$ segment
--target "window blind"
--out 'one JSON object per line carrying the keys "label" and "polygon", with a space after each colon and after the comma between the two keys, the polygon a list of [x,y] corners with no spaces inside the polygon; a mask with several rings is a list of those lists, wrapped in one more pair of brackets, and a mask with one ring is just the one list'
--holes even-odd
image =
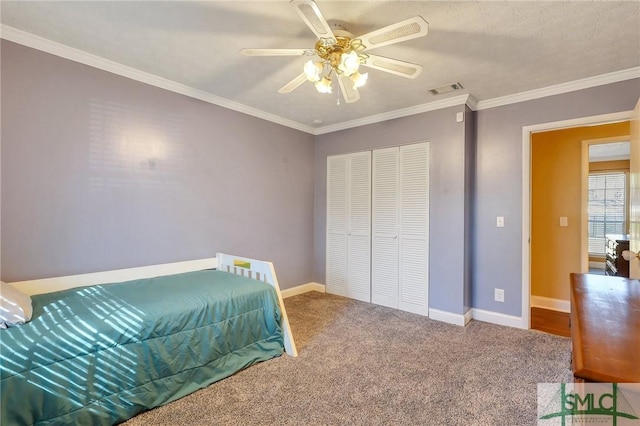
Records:
{"label": "window blind", "polygon": [[590,254],[601,255],[605,254],[606,234],[623,234],[625,226],[626,198],[626,177],[624,172],[614,172],[612,173],[605,173],[589,174],[589,181],[588,222],[588,232],[589,238],[588,249]]}

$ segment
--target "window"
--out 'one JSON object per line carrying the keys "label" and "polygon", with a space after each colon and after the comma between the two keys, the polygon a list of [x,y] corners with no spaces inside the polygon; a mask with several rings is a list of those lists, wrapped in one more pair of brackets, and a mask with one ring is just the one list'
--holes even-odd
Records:
{"label": "window", "polygon": [[589,175],[588,225],[589,238],[588,249],[590,254],[599,255],[605,255],[605,234],[624,234],[626,221],[625,215],[626,207],[626,176],[624,172],[613,172],[609,173],[595,173]]}

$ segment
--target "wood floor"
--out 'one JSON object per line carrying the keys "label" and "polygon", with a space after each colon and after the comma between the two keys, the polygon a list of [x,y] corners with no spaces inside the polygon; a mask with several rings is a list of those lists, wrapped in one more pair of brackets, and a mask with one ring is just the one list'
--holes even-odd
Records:
{"label": "wood floor", "polygon": [[567,337],[571,337],[570,328],[570,314],[568,313],[546,309],[533,307],[531,309],[531,328],[537,330],[553,334]]}

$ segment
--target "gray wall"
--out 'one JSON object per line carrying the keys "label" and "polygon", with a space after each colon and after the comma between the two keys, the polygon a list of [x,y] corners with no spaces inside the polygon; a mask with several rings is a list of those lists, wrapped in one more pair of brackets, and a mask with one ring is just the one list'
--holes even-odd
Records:
{"label": "gray wall", "polygon": [[1,173],[2,197],[2,280],[11,281],[106,270],[208,257],[220,251],[273,260],[283,288],[312,281],[313,199],[313,136],[53,56],[3,40],[1,45],[2,137]]}
{"label": "gray wall", "polygon": [[[472,113],[463,105],[316,137],[17,45],[2,40],[2,72],[1,239],[1,277],[8,281],[88,272],[207,257],[219,250],[273,260],[284,288],[312,281],[324,283],[326,156],[427,140],[432,143],[430,307],[461,314],[468,306],[517,316],[521,316],[522,232],[522,126],[629,110],[640,96],[640,79],[632,80]],[[505,288],[505,303],[493,302],[493,288]],[[495,216],[505,216],[506,228],[495,228]],[[465,123],[455,123],[455,113],[466,111]]]}
{"label": "gray wall", "polygon": [[[325,230],[326,156],[424,140],[432,141],[430,229],[430,307],[454,313],[463,313],[470,307],[521,317],[522,293],[522,126],[631,110],[640,96],[640,80],[636,79],[520,103],[474,112],[463,106],[430,112],[316,137],[314,247],[314,281],[324,282],[325,254]],[[505,303],[494,302],[494,288],[505,289]],[[456,111],[467,111],[464,124],[455,123]],[[496,228],[496,216],[505,216],[505,228]]]}
{"label": "gray wall", "polygon": [[431,141],[430,198],[430,275],[429,306],[433,308],[455,313],[463,313],[464,285],[465,273],[464,269],[465,213],[465,123],[456,123],[456,112],[465,112],[465,105],[444,109],[318,136],[315,143],[314,280],[323,284],[325,277],[326,170],[326,157],[330,155],[353,152],[422,141]]}
{"label": "gray wall", "polygon": [[465,206],[465,231],[464,240],[465,242],[464,257],[465,274],[463,283],[464,289],[463,312],[468,311],[472,306],[472,300],[471,300],[473,281],[473,261],[475,238],[473,225],[475,210],[476,148],[476,123],[477,113],[466,107],[465,112]]}
{"label": "gray wall", "polygon": [[[640,78],[491,109],[477,111],[477,147],[474,236],[475,240],[473,268],[472,307],[517,316],[521,316],[522,284],[522,127],[532,125],[632,110],[640,95]],[[496,287],[505,289],[505,303],[495,302],[493,292]],[[505,228],[495,228],[496,219],[499,215],[505,217]]]}

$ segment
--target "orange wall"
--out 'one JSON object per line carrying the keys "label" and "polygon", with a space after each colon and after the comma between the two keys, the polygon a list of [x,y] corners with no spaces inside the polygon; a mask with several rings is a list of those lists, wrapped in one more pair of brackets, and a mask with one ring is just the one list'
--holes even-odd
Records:
{"label": "orange wall", "polygon": [[[630,129],[629,122],[597,126],[580,127],[533,134],[531,146],[531,183],[532,187],[531,214],[531,295],[565,300],[569,300],[569,273],[580,272],[581,264],[580,234],[581,230],[581,173],[582,141],[586,140],[629,135]],[[568,227],[560,227],[558,219],[562,216],[568,217]]]}

